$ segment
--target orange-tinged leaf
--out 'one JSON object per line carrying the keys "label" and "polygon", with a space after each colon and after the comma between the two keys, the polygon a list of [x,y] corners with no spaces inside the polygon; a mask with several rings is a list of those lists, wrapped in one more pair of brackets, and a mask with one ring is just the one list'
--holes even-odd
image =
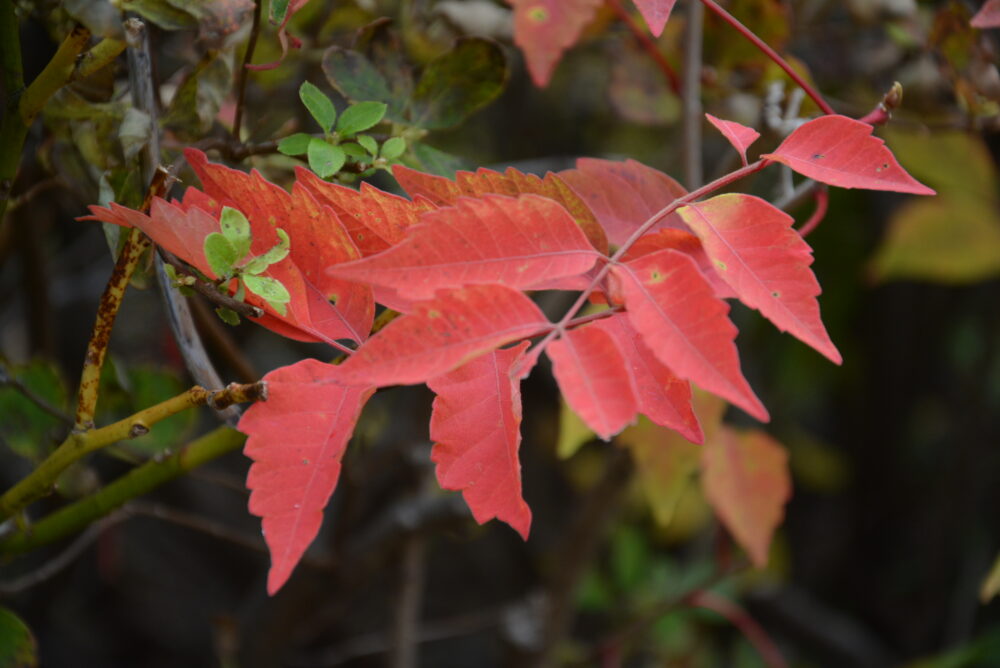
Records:
{"label": "orange-tinged leaf", "polygon": [[782,331],[787,331],[838,364],[843,360],[821,322],[819,305],[816,298],[822,291],[810,267],[813,261],[811,248],[792,227],[794,219],[764,200],[749,195],[733,193],[721,195],[703,202],[682,207],[678,213],[699,237],[719,276],[732,287],[739,299],[749,307],[757,309]]}
{"label": "orange-tinged leaf", "polygon": [[740,371],[738,354],[734,341],[737,331],[727,316],[729,309],[728,305],[714,296],[712,289],[690,257],[670,248],[641,257],[627,264],[614,267],[612,272],[619,282],[630,322],[664,365],[676,374],[726,399],[762,421],[769,420],[767,411],[748,384]]}
{"label": "orange-tinged leaf", "polygon": [[761,567],[766,566],[771,540],[784,515],[784,507],[791,495],[791,483],[786,452],[780,444],[760,430],[738,431],[728,428],[721,428],[715,437],[704,444],[702,454],[703,484],[708,500],[735,540],[747,551],[754,565]]}
{"label": "orange-tinged leaf", "polygon": [[437,478],[442,488],[461,491],[476,521],[481,524],[493,518],[506,522],[526,540],[530,529],[531,511],[522,496],[521,474],[518,453],[521,440],[520,427],[522,413],[520,383],[530,370],[535,358],[524,354],[529,344],[526,340],[515,347],[483,354],[448,373],[428,380],[428,387],[436,393],[430,425],[430,435],[434,444],[431,457],[437,466]]}
{"label": "orange-tinged leaf", "polygon": [[263,533],[271,555],[271,566],[268,576],[268,592],[273,595],[287,580],[321,526],[323,510],[336,485],[341,466],[341,459],[363,406],[372,393],[372,388],[346,385],[341,382],[339,367],[312,360],[304,361],[278,369],[266,375],[268,398],[251,406],[240,420],[239,429],[249,437],[243,452],[254,461],[248,473],[247,486],[251,491],[249,511],[262,518]]}
{"label": "orange-tinged leaf", "polygon": [[[586,203],[606,232],[608,239],[612,244],[621,245],[648,219],[676,199],[687,194],[686,190],[668,175],[633,160],[622,162],[585,158],[577,160],[577,168],[560,172],[559,176]],[[670,214],[652,227],[651,231],[670,227],[685,229],[684,223],[674,214]]]}
{"label": "orange-tinged leaf", "polygon": [[412,312],[396,319],[370,339],[340,366],[345,380],[354,384],[379,386],[422,383],[428,378],[444,374],[472,358],[510,342],[544,332],[552,326],[535,304],[520,291],[500,285],[485,285],[440,292],[432,299],[416,303]]}
{"label": "orange-tinged leaf", "polygon": [[654,36],[660,36],[675,4],[676,0],[634,0],[636,6],[642,15]]}
{"label": "orange-tinged leaf", "polygon": [[603,0],[507,0],[514,8],[514,42],[522,50],[533,82],[540,87],[545,87],[549,82],[556,65],[564,52],[576,42],[585,26],[592,20]]}
{"label": "orange-tinged leaf", "polygon": [[706,113],[705,116],[709,121],[730,143],[737,151],[740,155],[744,165],[748,164],[746,153],[747,149],[760,137],[760,133],[751,128],[735,122],[721,119]]}
{"label": "orange-tinged leaf", "polygon": [[480,199],[460,198],[455,205],[424,213],[420,223],[409,228],[405,239],[382,253],[354,262],[333,266],[329,270],[333,275],[353,281],[359,281],[394,290],[403,298],[424,299],[434,296],[435,290],[481,284],[502,284],[519,288],[527,288],[545,281],[583,274],[591,268],[600,256],[593,248],[565,209],[554,201],[534,195],[524,195],[517,199],[488,194]]}
{"label": "orange-tinged leaf", "polygon": [[586,424],[602,439],[607,440],[619,432],[634,419],[639,406],[633,381],[626,364],[626,359],[612,336],[602,329],[594,326],[585,326],[568,331],[560,338],[549,344],[546,351],[552,362],[553,373],[567,402]]}
{"label": "orange-tinged leaf", "polygon": [[991,28],[1000,28],[1000,0],[987,0],[971,20],[971,25],[976,28],[984,29]]}
{"label": "orange-tinged leaf", "polygon": [[807,122],[791,133],[773,153],[763,154],[763,158],[782,163],[804,176],[838,187],[882,190],[925,195],[932,195],[936,192],[913,179],[900,165],[881,139],[872,135],[871,125],[841,115],[827,115]]}

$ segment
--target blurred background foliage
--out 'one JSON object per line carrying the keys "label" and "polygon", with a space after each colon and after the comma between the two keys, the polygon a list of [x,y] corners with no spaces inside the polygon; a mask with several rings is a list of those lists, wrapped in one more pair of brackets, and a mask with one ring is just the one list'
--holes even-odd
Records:
{"label": "blurred background foliage", "polygon": [[[812,236],[824,319],[846,362],[838,369],[738,305],[734,310],[745,373],[774,416],[765,431],[787,448],[795,489],[765,571],[751,570],[706,503],[697,474],[698,448],[646,422],[630,428],[611,444],[597,442],[569,417],[548,374],[538,371],[526,382],[522,458],[526,497],[536,519],[527,544],[498,522],[476,527],[456,495],[439,492],[427,467],[429,392],[405,387],[383,392],[366,408],[320,537],[289,584],[272,600],[263,591],[267,557],[242,484],[248,462],[234,453],[117,511],[70,546],[54,545],[0,566],[0,665],[31,665],[37,649],[44,666],[415,666],[399,647],[417,647],[420,666],[533,666],[545,644],[552,665],[765,666],[745,622],[757,625],[794,666],[1000,666],[1000,602],[979,594],[1000,546],[1000,189],[999,33],[968,26],[979,2],[895,0],[730,0],[726,8],[792,61],[841,113],[862,117],[899,80],[905,102],[879,132],[912,175],[939,191],[935,199],[833,189],[827,218]],[[317,129],[297,94],[302,81],[313,82],[343,110],[353,101],[383,100],[390,111],[374,138],[404,137],[403,163],[441,174],[482,165],[540,172],[567,168],[577,156],[633,158],[680,177],[683,103],[609,6],[602,8],[542,91],[532,85],[512,40],[510,8],[498,0],[311,0],[286,27],[302,44],[273,69],[249,73],[240,141],[232,139],[237,79],[254,8],[250,0],[42,0],[17,3],[26,80],[36,77],[74,21],[84,22],[96,36],[121,37],[123,10],[149,21],[164,163],[174,163],[187,145],[286,185],[303,159],[277,153],[277,139]],[[0,236],[0,480],[5,489],[22,477],[66,435],[71,400],[100,292],[111,270],[108,241],[95,224],[75,222],[87,204],[112,200],[134,206],[143,199],[138,157],[151,136],[151,120],[131,105],[124,57],[117,63],[60,90],[31,129]],[[146,268],[126,297],[102,383],[100,425],[171,396],[191,384]],[[709,16],[705,23],[701,94],[705,111],[761,129],[760,153],[779,143],[786,120],[817,113],[809,101],[798,104],[779,69],[725,25]],[[224,326],[205,303],[191,300],[196,319],[224,380],[253,381],[270,369],[326,350],[281,339],[251,324]],[[180,445],[212,425],[212,415],[190,413],[156,426],[152,433],[71,468],[37,514],[93,491],[136,464]],[[736,153],[705,125],[702,150],[707,180],[739,166]],[[680,2],[656,48],[681,71],[688,5]],[[283,58],[275,26],[264,25],[252,62],[269,64]],[[769,171],[739,188],[775,200],[787,187]],[[571,633],[547,638],[545,619],[568,611]],[[704,593],[740,603],[739,615],[721,615]],[[411,601],[416,587],[419,623],[407,627],[402,601]],[[741,429],[758,428],[731,411],[727,421]],[[790,210],[801,221],[812,211],[808,200]],[[392,189],[392,178],[380,171],[372,183]],[[726,411],[706,398],[702,416]],[[334,177],[356,184],[357,170]],[[182,167],[181,184],[198,182]]]}

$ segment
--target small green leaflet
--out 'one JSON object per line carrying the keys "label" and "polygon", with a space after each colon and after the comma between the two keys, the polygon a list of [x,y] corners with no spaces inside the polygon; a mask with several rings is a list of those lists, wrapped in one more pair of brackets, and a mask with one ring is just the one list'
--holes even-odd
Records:
{"label": "small green leaflet", "polygon": [[312,138],[309,134],[303,133],[296,133],[280,140],[277,148],[279,152],[285,155],[292,156],[300,155],[306,153],[310,142]]}
{"label": "small green leaflet", "polygon": [[299,93],[300,98],[307,109],[326,134],[330,132],[337,118],[337,112],[332,102],[320,89],[310,82],[306,81],[300,86]]}
{"label": "small green leaflet", "polygon": [[242,212],[230,207],[224,207],[221,214],[220,223],[222,234],[232,245],[236,254],[236,259],[242,258],[249,252],[251,244],[251,228],[249,222]]}
{"label": "small green leaflet", "polygon": [[211,233],[204,239],[204,252],[210,267],[217,277],[224,278],[231,276],[234,265],[239,258],[233,245],[222,233]]}
{"label": "small green leaflet", "polygon": [[381,149],[381,157],[387,160],[394,160],[402,155],[406,149],[406,141],[401,137],[392,137],[384,142]]}
{"label": "small green leaflet", "polygon": [[323,178],[327,178],[338,172],[346,161],[346,153],[338,146],[334,146],[318,138],[312,138],[308,146],[307,155],[310,168],[318,175]]}
{"label": "small green leaflet", "polygon": [[388,106],[381,102],[366,101],[354,104],[345,110],[341,115],[337,123],[337,130],[341,135],[348,136],[368,129],[379,123],[385,115]]}
{"label": "small green leaflet", "polygon": [[285,305],[291,300],[291,296],[283,284],[275,279],[269,277],[254,275],[244,275],[243,280],[248,290],[256,294],[267,301],[271,307],[281,315],[285,315],[287,310]]}

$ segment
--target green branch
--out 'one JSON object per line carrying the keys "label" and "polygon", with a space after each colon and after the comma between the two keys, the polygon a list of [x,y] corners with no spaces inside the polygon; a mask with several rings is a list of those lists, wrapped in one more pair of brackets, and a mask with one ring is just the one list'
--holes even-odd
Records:
{"label": "green branch", "polygon": [[28,528],[0,540],[0,555],[11,556],[29,551],[52,542],[81,530],[97,519],[107,514],[132,499],[147,493],[159,486],[222,455],[238,449],[244,442],[246,436],[228,427],[219,427],[165,458],[153,460],[131,471],[99,491],[55,512]]}

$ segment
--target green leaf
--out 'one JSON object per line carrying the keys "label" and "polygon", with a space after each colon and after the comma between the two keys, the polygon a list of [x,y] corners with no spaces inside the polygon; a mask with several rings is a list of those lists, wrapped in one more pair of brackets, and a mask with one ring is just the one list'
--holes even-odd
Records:
{"label": "green leaf", "polygon": [[283,284],[274,278],[254,275],[244,275],[243,280],[248,290],[259,296],[269,303],[276,311],[282,315],[286,313],[285,305],[289,302],[291,298],[289,293]]}
{"label": "green leaf", "polygon": [[204,253],[211,269],[219,278],[227,277],[232,274],[233,266],[239,258],[236,250],[228,239],[220,233],[212,233],[205,237],[204,246]]}
{"label": "green leaf", "polygon": [[288,235],[283,229],[279,228],[276,231],[280,241],[274,246],[258,258],[264,261],[268,266],[281,261],[288,255],[290,248],[290,240]]}
{"label": "green leaf", "polygon": [[374,101],[366,101],[353,104],[342,113],[337,123],[337,130],[341,135],[348,136],[368,129],[379,123],[386,114],[387,107],[385,103]]}
{"label": "green leaf", "polygon": [[356,137],[356,141],[373,157],[377,157],[379,149],[377,142],[373,137],[366,135],[360,135]]}
{"label": "green leaf", "polygon": [[352,102],[363,101],[376,101],[385,103],[387,107],[386,118],[396,122],[404,121],[403,110],[407,101],[396,97],[390,87],[389,83],[376,66],[361,53],[334,46],[325,52],[322,64],[323,70],[330,84],[346,98]]}
{"label": "green leaf", "polygon": [[240,317],[236,312],[229,308],[220,306],[214,310],[219,318],[226,323],[232,326],[236,326],[240,324]]}
{"label": "green leaf", "polygon": [[[186,387],[172,370],[145,365],[131,368],[126,372],[127,388],[132,410],[137,411],[160,403],[185,391]],[[150,433],[124,443],[127,449],[146,456],[156,455],[166,450],[182,446],[191,434],[197,422],[198,418],[196,411],[184,411],[151,425]]]}
{"label": "green leaf", "polygon": [[350,141],[349,143],[344,143],[338,144],[347,156],[357,159],[369,159],[370,157],[367,151],[359,145]]}
{"label": "green leaf", "polygon": [[307,155],[310,168],[318,175],[323,178],[327,178],[339,171],[346,161],[346,156],[343,150],[337,146],[332,145],[318,138],[312,138],[308,146]]}
{"label": "green leaf", "polygon": [[163,28],[167,30],[179,30],[192,29],[198,27],[198,21],[193,15],[176,7],[166,0],[123,0],[120,5],[122,10],[134,12]]}
{"label": "green leaf", "polygon": [[300,98],[307,109],[325,133],[329,133],[337,118],[336,110],[331,100],[312,83],[306,81],[300,86],[299,93]]}
{"label": "green leaf", "polygon": [[[9,449],[19,455],[34,461],[40,461],[66,432],[68,425],[40,407],[15,386],[0,382],[0,438]],[[64,382],[54,365],[42,359],[36,359],[26,365],[7,370],[0,367],[0,379],[4,379],[7,374],[53,408],[61,411],[66,409],[68,393]]]}
{"label": "green leaf", "polygon": [[406,141],[401,137],[392,137],[385,141],[381,149],[381,156],[387,160],[394,160],[403,154],[406,149]]}
{"label": "green leaf", "polygon": [[456,171],[470,168],[461,157],[437,149],[421,142],[411,145],[412,153],[419,162],[422,170],[437,175],[453,178]]}
{"label": "green leaf", "polygon": [[305,154],[312,137],[305,133],[296,133],[281,139],[277,147],[279,152],[285,155],[293,156]]}
{"label": "green leaf", "polygon": [[288,12],[290,2],[287,0],[271,0],[269,11],[269,21],[275,25],[279,25],[283,23]]}
{"label": "green leaf", "polygon": [[38,665],[37,644],[28,626],[14,613],[8,609],[0,607],[0,667],[7,668],[32,668]]}
{"label": "green leaf", "polygon": [[492,101],[502,92],[507,78],[507,68],[505,58],[499,46],[491,41],[479,38],[460,39],[454,49],[433,61],[426,67],[414,91],[411,108],[412,124],[429,129],[450,127],[458,124],[475,111]]}
{"label": "green leaf", "polygon": [[242,212],[230,207],[224,207],[221,214],[220,223],[223,236],[229,241],[233,248],[236,262],[249,252],[252,240],[250,223]]}

